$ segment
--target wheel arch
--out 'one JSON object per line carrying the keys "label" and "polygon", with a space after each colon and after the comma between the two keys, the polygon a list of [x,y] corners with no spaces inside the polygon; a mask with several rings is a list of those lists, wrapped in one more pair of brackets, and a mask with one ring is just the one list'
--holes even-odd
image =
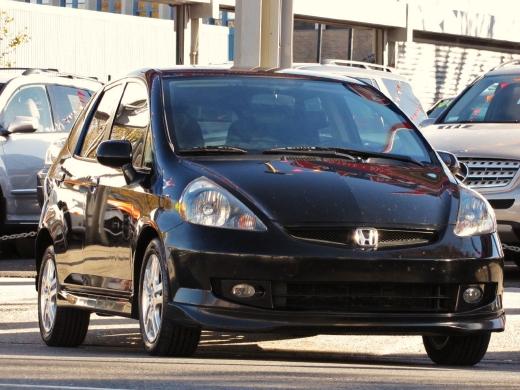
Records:
{"label": "wheel arch", "polygon": [[160,240],[160,236],[158,232],[154,227],[148,225],[143,227],[138,237],[133,257],[133,268],[132,272],[133,278],[132,313],[132,317],[138,319],[138,301],[139,281],[142,263],[144,259],[144,255],[147,248],[149,244],[152,240],[156,238]]}
{"label": "wheel arch", "polygon": [[43,255],[45,251],[48,246],[53,244],[53,241],[49,231],[45,228],[41,228],[38,232],[35,242],[35,260],[36,274],[35,283],[36,291],[38,288],[38,282],[41,263]]}

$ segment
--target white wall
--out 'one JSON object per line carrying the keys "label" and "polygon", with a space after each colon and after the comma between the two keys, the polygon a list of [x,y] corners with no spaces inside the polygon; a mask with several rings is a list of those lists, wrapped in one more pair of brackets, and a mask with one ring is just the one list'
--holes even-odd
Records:
{"label": "white wall", "polygon": [[229,28],[224,26],[210,25],[200,23],[199,48],[199,64],[203,65],[214,64],[228,63],[229,43]]}
{"label": "white wall", "polygon": [[2,9],[15,19],[11,25],[14,30],[23,30],[26,26],[31,40],[17,49],[12,59],[17,67],[40,67],[57,68],[61,71],[96,77],[105,82],[109,75],[114,79],[136,69],[149,66],[160,67],[175,65],[175,35],[173,21],[115,14],[76,9],[57,7],[0,0]]}
{"label": "white wall", "polygon": [[520,59],[520,54],[515,54],[472,48],[409,42],[400,42],[397,47],[398,52],[396,65],[398,72],[409,79],[412,83],[415,93],[423,105],[427,109],[436,101],[441,98],[455,96],[477,77],[503,62],[515,59]]}

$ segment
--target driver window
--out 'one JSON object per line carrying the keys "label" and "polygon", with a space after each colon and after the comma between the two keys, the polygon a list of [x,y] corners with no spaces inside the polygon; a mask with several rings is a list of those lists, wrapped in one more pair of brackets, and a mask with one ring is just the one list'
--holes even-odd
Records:
{"label": "driver window", "polygon": [[17,119],[31,118],[37,122],[37,132],[53,132],[50,106],[44,86],[38,85],[33,86],[23,87],[14,94],[4,110],[1,121],[2,127],[6,129]]}
{"label": "driver window", "polygon": [[148,166],[150,162],[150,151],[145,151],[150,145],[146,141],[150,121],[147,96],[147,90],[144,85],[133,82],[129,82],[126,87],[122,98],[116,113],[110,137],[110,139],[119,140],[127,140],[131,142],[133,155],[133,164],[135,167]]}

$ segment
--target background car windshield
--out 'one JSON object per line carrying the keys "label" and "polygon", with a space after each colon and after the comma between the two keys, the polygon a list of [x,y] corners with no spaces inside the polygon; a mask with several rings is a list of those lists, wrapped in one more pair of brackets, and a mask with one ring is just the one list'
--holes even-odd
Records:
{"label": "background car windshield", "polygon": [[416,123],[419,123],[426,119],[427,117],[418,98],[414,94],[411,85],[405,81],[383,78],[382,80],[394,101],[408,117]]}
{"label": "background car windshield", "polygon": [[393,107],[388,98],[373,88],[364,85],[291,78],[231,76],[225,77],[199,77],[179,79],[167,78],[164,83],[166,112],[173,138],[179,151],[210,146],[229,146],[241,148],[251,152],[260,152],[267,149],[299,146],[336,147],[409,156],[420,161],[431,162],[427,149],[410,122]]}
{"label": "background car windshield", "polygon": [[460,123],[467,122],[490,123],[515,123],[520,121],[520,75],[500,75],[486,77],[480,80],[469,89],[465,93],[446,114],[443,120],[444,123]]}

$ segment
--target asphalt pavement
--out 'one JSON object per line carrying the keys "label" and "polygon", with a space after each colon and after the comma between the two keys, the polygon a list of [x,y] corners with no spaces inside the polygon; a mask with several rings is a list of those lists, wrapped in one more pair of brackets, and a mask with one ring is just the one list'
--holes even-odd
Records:
{"label": "asphalt pavement", "polygon": [[84,344],[78,348],[49,348],[42,343],[38,332],[36,296],[32,277],[12,277],[20,272],[33,273],[32,260],[0,260],[0,388],[61,389],[146,389],[253,388],[303,388],[307,389],[340,388],[385,388],[389,389],[418,388],[492,388],[520,389],[520,271],[513,265],[507,266],[505,303],[507,315],[506,332],[493,335],[488,353],[480,364],[471,368],[451,368],[435,366],[424,353],[420,336],[372,336],[324,335],[302,338],[268,334],[247,335],[243,334],[204,332],[200,346],[194,358],[160,358],[147,356],[142,347],[137,321],[92,315],[90,329]]}

